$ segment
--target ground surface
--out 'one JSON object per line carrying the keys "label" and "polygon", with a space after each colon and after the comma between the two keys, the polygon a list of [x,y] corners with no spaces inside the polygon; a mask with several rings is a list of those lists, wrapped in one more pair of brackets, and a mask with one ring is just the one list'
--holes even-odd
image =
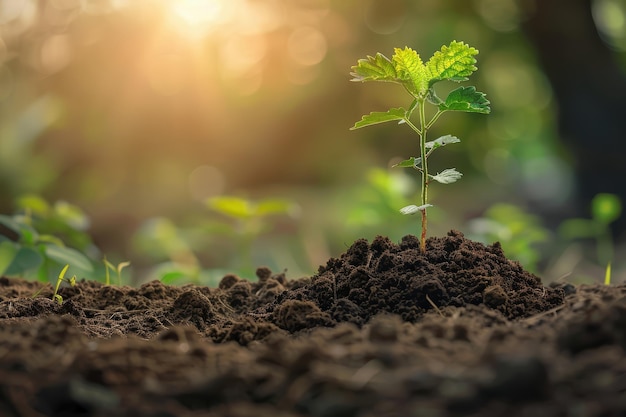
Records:
{"label": "ground surface", "polygon": [[0,277],[0,416],[263,416],[282,417],[311,416],[331,417],[556,416],[624,416],[626,403],[626,287],[554,285],[546,287],[535,277],[504,257],[498,245],[486,247],[452,231],[447,237],[429,239],[426,257],[420,255],[416,238],[407,237],[397,245],[384,238],[356,241],[340,258],[330,260],[312,277],[291,280],[260,267],[256,283],[225,276],[218,288],[190,286],[170,287],[154,281],[138,288],[107,286],[92,281],[61,289],[63,305],[50,301],[52,289],[46,285],[36,298],[31,298],[41,284]]}

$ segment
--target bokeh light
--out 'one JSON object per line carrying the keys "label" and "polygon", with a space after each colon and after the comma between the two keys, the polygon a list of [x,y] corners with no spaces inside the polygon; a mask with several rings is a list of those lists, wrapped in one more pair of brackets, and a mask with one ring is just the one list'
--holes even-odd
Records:
{"label": "bokeh light", "polygon": [[617,49],[626,50],[626,2],[619,0],[595,0],[592,4],[593,17],[600,32],[611,46]]}

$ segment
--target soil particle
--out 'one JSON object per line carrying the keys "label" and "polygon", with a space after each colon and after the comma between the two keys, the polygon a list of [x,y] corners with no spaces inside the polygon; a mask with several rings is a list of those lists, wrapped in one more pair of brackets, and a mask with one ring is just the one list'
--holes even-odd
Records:
{"label": "soil particle", "polygon": [[409,235],[397,244],[381,236],[370,242],[358,239],[343,255],[329,260],[314,276],[291,280],[264,267],[258,269],[255,283],[227,274],[215,289],[193,285],[173,287],[154,281],[137,288],[106,286],[97,282],[80,281],[76,287],[62,287],[63,305],[51,300],[52,286],[0,277],[0,416],[186,416],[357,417],[402,416],[429,417],[468,416],[619,416],[626,410],[626,285],[603,286],[542,285],[540,279],[506,258],[498,244],[486,246],[468,240],[454,230],[444,237],[428,239],[426,254],[420,253],[418,239]]}

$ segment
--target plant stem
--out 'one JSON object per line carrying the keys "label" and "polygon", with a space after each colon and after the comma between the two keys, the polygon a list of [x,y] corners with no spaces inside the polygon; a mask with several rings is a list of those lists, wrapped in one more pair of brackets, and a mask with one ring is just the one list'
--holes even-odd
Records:
{"label": "plant stem", "polygon": [[420,134],[419,132],[420,142],[420,147],[422,171],[421,174],[422,181],[421,190],[421,205],[425,207],[421,210],[422,222],[422,227],[420,241],[420,249],[423,254],[426,250],[425,242],[426,244],[427,224],[427,210],[426,206],[428,202],[428,164],[426,150],[426,141],[428,126],[425,120],[425,110],[424,108],[425,100],[420,98],[419,104]]}

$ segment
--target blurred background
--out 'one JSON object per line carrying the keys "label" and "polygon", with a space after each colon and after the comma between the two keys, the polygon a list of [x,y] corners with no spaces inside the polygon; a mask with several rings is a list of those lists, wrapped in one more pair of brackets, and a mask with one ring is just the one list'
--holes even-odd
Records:
{"label": "blurred background", "polygon": [[0,214],[17,213],[36,197],[48,202],[59,213],[68,213],[69,233],[89,235],[77,247],[97,261],[105,255],[113,262],[131,261],[125,280],[131,284],[157,278],[173,282],[211,282],[230,270],[252,278],[255,265],[266,265],[293,278],[312,274],[331,257],[340,255],[356,238],[386,235],[397,242],[404,234],[419,234],[419,218],[399,215],[398,209],[419,200],[418,176],[390,165],[417,153],[417,140],[408,128],[387,124],[356,131],[348,130],[363,114],[411,104],[399,85],[350,83],[350,69],[358,59],[380,52],[390,57],[394,47],[410,46],[427,59],[444,44],[457,39],[479,49],[478,70],[466,85],[474,85],[491,100],[492,115],[446,114],[432,130],[432,138],[451,133],[463,142],[435,153],[431,160],[432,171],[455,167],[466,175],[459,183],[431,186],[430,235],[441,235],[453,228],[484,242],[502,241],[506,254],[547,280],[602,280],[607,262],[613,261],[613,279],[619,281],[626,262],[619,260],[624,228],[623,216],[594,213],[592,201],[597,194],[615,196],[613,208],[626,198],[626,141],[626,0],[554,0],[550,2],[511,0],[61,0],[0,0]]}

